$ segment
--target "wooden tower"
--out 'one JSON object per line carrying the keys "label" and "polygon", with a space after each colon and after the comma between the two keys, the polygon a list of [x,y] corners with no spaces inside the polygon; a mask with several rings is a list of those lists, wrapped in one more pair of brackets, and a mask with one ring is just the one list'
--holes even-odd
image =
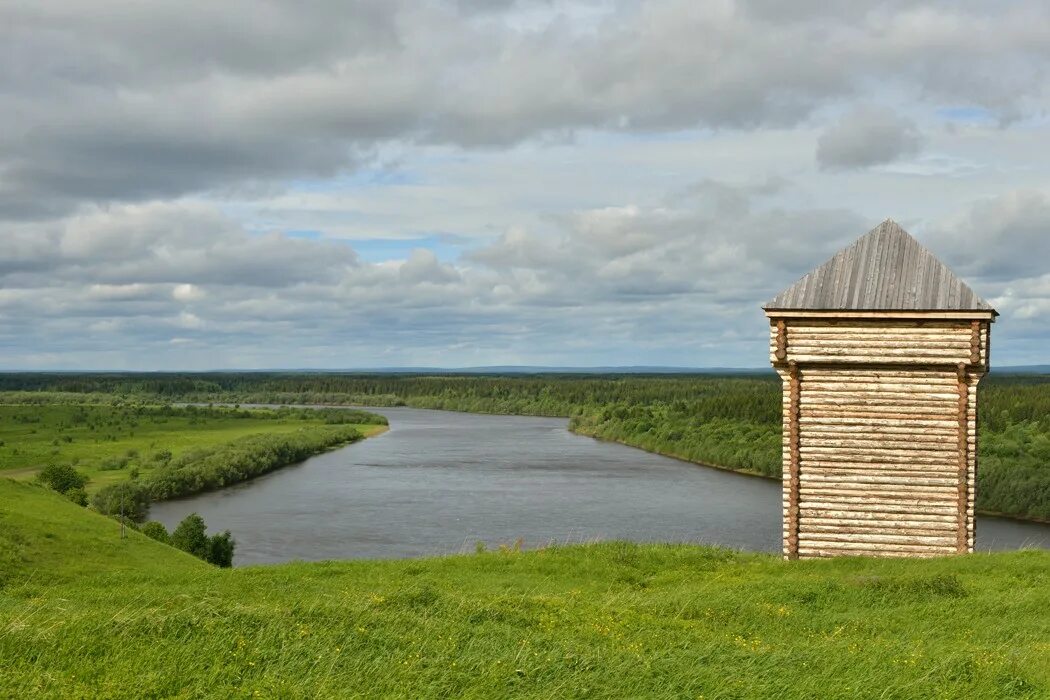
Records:
{"label": "wooden tower", "polygon": [[998,313],[895,222],[887,220],[764,306],[771,328],[771,360],[783,382],[783,462],[784,552],[787,559],[850,555],[887,556],[932,556],[971,552],[974,545],[974,507],[977,442],[977,384],[989,369],[990,327]]}

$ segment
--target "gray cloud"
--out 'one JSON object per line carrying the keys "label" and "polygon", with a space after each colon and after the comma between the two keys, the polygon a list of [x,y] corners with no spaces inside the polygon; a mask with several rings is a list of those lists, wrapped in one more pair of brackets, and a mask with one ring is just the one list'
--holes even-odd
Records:
{"label": "gray cloud", "polygon": [[[1045,113],[1050,59],[1050,8],[1041,3],[915,2],[789,3],[754,0],[711,4],[684,0],[352,0],[124,4],[124,2],[10,2],[0,6],[0,242],[0,346],[6,366],[170,368],[528,363],[765,365],[763,301],[886,216],[913,217],[908,225],[1000,307],[1014,362],[1045,360],[1038,316],[1050,310],[1050,209],[1045,168],[1028,160],[1046,129],[1032,117]],[[397,164],[392,184],[342,177],[378,164]],[[954,113],[990,115],[1000,128],[958,120],[951,133],[933,126]],[[368,252],[366,241],[397,236],[435,249],[408,251],[404,244]],[[815,170],[810,132],[826,114],[846,114],[819,137]],[[929,163],[954,158],[973,165],[947,173]],[[916,153],[930,162],[871,168]],[[357,236],[363,254],[325,235]],[[459,236],[456,247],[435,241],[435,230]],[[302,239],[272,229],[302,230]]]}
{"label": "gray cloud", "polygon": [[999,283],[1036,277],[1050,274],[1050,192],[1026,188],[979,201],[948,221],[930,228],[927,239],[963,272]]}
{"label": "gray cloud", "polygon": [[[688,365],[762,365],[766,362],[762,302],[875,223],[845,209],[782,208],[779,187],[704,181],[651,204],[588,209],[557,219],[546,232],[512,229],[456,263],[441,262],[431,251],[417,250],[401,261],[365,263],[345,244],[250,233],[209,205],[185,203],[117,206],[47,224],[22,224],[13,240],[20,256],[6,259],[0,275],[0,339],[8,366],[181,368],[308,366],[331,367],[437,364],[565,363],[568,356],[586,364],[661,363]],[[1040,225],[1048,217],[1050,198],[1036,192],[1020,192],[974,205],[959,215],[916,229],[922,239],[966,274],[981,293],[999,305],[1010,325],[997,336],[1022,349],[1045,332],[1035,319],[1050,306],[1050,282]],[[995,253],[996,249],[1031,252],[1030,257]]]}
{"label": "gray cloud", "polygon": [[[377,145],[393,140],[489,147],[590,128],[646,132],[696,127],[753,128],[796,124],[827,104],[855,98],[876,83],[917,100],[982,105],[1005,121],[1044,106],[1050,39],[1050,9],[1040,4],[989,8],[977,3],[852,3],[844,10],[806,2],[787,14],[777,3],[698,4],[689,0],[614,3],[410,2],[406,0],[300,3],[283,2],[153,3],[133,8],[111,0],[88,3],[6,3],[0,11],[0,41],[5,47],[5,69],[0,75],[0,216],[48,218],[87,202],[136,201],[301,177],[327,177],[370,160]],[[829,146],[827,163],[869,162],[908,147],[906,138],[872,153],[857,153],[857,146]]]}
{"label": "gray cloud", "polygon": [[856,109],[845,115],[835,124],[823,132],[818,139],[816,158],[821,167],[827,169],[847,169],[860,168],[891,162],[905,156],[913,155],[919,151],[923,139],[914,122],[897,115],[891,110],[869,106]]}

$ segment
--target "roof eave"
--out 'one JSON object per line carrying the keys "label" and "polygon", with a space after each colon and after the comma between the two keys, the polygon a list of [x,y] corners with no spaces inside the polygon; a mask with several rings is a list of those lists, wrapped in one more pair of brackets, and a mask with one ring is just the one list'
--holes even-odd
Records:
{"label": "roof eave", "polygon": [[999,313],[993,309],[949,310],[913,310],[891,309],[848,310],[840,309],[803,309],[781,308],[767,306],[762,308],[768,318],[805,318],[896,319],[932,319],[989,320],[994,322]]}

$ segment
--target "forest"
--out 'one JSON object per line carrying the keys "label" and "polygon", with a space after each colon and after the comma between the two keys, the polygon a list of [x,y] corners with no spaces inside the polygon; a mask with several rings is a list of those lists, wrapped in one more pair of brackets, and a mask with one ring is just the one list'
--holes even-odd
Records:
{"label": "forest", "polygon": [[[168,402],[204,402],[386,406],[407,406],[474,412],[568,417],[572,431],[695,462],[772,477],[780,477],[781,401],[779,379],[770,371],[751,375],[423,375],[314,373],[98,374],[0,374],[0,395],[28,401],[41,392],[59,392],[69,400],[81,395],[86,402],[108,399]],[[1050,375],[991,375],[980,384],[981,430],[978,506],[982,511],[1036,519],[1050,519]]]}

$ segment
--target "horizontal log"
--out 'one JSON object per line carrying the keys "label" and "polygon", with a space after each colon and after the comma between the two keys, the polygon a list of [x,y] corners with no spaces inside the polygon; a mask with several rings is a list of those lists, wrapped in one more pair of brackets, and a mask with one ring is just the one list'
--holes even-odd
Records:
{"label": "horizontal log", "polygon": [[906,420],[897,418],[884,418],[880,420],[870,417],[862,419],[855,417],[843,417],[835,415],[812,415],[800,417],[800,421],[813,425],[829,424],[854,425],[860,427],[868,427],[873,420],[879,425],[903,427],[912,427],[916,429],[921,429],[925,427],[957,427],[959,421],[943,420],[935,420],[924,418],[910,418]]}
{"label": "horizontal log", "polygon": [[825,355],[810,353],[792,353],[789,348],[788,357],[789,361],[794,361],[800,363],[810,363],[829,362],[833,361],[847,363],[851,361],[861,363],[873,363],[891,365],[928,364],[940,364],[955,361],[951,358],[938,358],[907,356],[876,355],[860,358],[833,358]]}
{"label": "horizontal log", "polygon": [[[950,551],[952,544],[928,543],[848,542],[823,536],[818,536],[814,534],[804,538],[806,549],[837,549],[853,551],[862,550],[877,552],[934,552],[946,550]],[[799,549],[802,548],[803,538],[799,536]]]}
{"label": "horizontal log", "polygon": [[831,447],[812,447],[802,446],[799,451],[803,468],[810,466],[810,461],[823,462],[848,461],[852,463],[865,463],[869,465],[900,464],[912,464],[911,469],[916,471],[920,467],[943,467],[951,465],[958,467],[958,453],[953,451],[920,451],[867,449],[850,447],[839,448]]}
{"label": "horizontal log", "polygon": [[[788,334],[788,348],[835,347],[866,348],[889,347],[908,349],[946,349],[970,352],[970,344],[967,338],[948,335],[904,336],[899,334],[887,335],[865,335],[831,334],[814,335],[808,334]],[[775,349],[775,339],[771,344]]]}
{"label": "horizontal log", "polygon": [[840,484],[835,486],[810,484],[803,480],[800,486],[800,502],[813,502],[814,500],[833,501],[846,498],[863,498],[872,503],[908,504],[918,502],[928,505],[935,504],[956,505],[958,501],[958,489],[942,487],[919,487],[893,488],[885,485],[881,486]]}
{"label": "horizontal log", "polygon": [[832,378],[811,378],[803,375],[801,382],[801,390],[803,394],[813,390],[829,391],[852,394],[868,392],[872,393],[891,392],[906,394],[933,394],[958,392],[958,381],[935,383],[931,380],[927,380],[910,382],[899,379],[884,381],[873,381],[865,382],[848,379],[836,380]]}
{"label": "horizontal log", "polygon": [[826,444],[820,445],[804,442],[799,447],[804,460],[809,455],[815,456],[848,457],[856,456],[877,458],[881,460],[897,458],[908,461],[918,459],[941,460],[947,461],[958,459],[958,450],[935,449],[931,447],[907,449],[902,449],[885,447],[879,448],[860,448],[840,445],[826,440]]}
{"label": "horizontal log", "polygon": [[854,518],[842,518],[816,517],[804,515],[800,517],[800,522],[811,528],[824,528],[830,531],[845,528],[859,528],[869,530],[874,530],[898,532],[912,531],[919,532],[955,532],[957,528],[957,522],[951,521],[924,521],[912,519],[892,520],[882,519],[874,520],[866,520]]}
{"label": "horizontal log", "polygon": [[800,439],[815,445],[822,442],[847,447],[877,447],[881,446],[894,447],[925,447],[934,448],[950,443],[953,448],[958,446],[958,436],[943,434],[921,434],[893,433],[871,434],[858,430],[838,432],[838,433],[812,429],[804,429],[800,434]]}
{"label": "horizontal log", "polygon": [[910,368],[883,368],[851,367],[847,369],[833,368],[821,366],[814,366],[801,368],[802,375],[809,378],[830,379],[837,381],[844,379],[852,378],[858,381],[883,381],[901,379],[909,381],[924,380],[938,381],[955,378],[957,373],[947,368],[941,369],[934,369],[918,367]]}
{"label": "horizontal log", "polygon": [[850,509],[838,510],[819,508],[810,508],[803,506],[800,511],[800,517],[817,520],[826,519],[836,519],[860,521],[913,522],[924,522],[950,524],[955,524],[959,521],[955,511],[949,514],[919,513],[903,513],[857,510]]}
{"label": "horizontal log", "polygon": [[[814,511],[822,510],[829,511],[864,512],[886,514],[933,515],[958,517],[957,507],[953,504],[912,502],[900,504],[844,497],[833,498],[800,500],[800,507],[804,510],[808,509]],[[972,507],[968,513],[972,515]]]}
{"label": "horizontal log", "polygon": [[958,411],[940,410],[932,410],[928,408],[902,406],[893,408],[883,407],[871,407],[855,406],[847,408],[839,408],[824,406],[801,405],[800,410],[800,417],[827,418],[888,419],[893,420],[931,420],[935,421],[944,420],[949,417],[958,417]]}
{"label": "horizontal log", "polygon": [[906,442],[898,440],[887,440],[883,442],[876,440],[850,440],[839,438],[818,438],[805,434],[800,437],[799,447],[803,454],[828,454],[843,455],[854,454],[890,457],[900,456],[908,458],[919,456],[937,459],[942,459],[950,456],[953,460],[957,459],[959,452],[958,443],[950,443],[947,439],[940,441],[928,441]]}
{"label": "horizontal log", "polygon": [[789,359],[793,356],[811,356],[845,358],[856,358],[863,361],[872,361],[872,358],[891,358],[895,361],[911,358],[920,358],[925,361],[933,360],[949,362],[961,357],[958,361],[967,362],[970,356],[969,349],[935,348],[910,348],[898,349],[889,345],[885,347],[875,346],[854,346],[848,347],[829,345],[789,345],[788,352]]}
{"label": "horizontal log", "polygon": [[958,478],[953,478],[949,476],[936,477],[927,475],[918,476],[894,474],[860,474],[840,471],[836,473],[828,473],[824,470],[807,468],[801,475],[802,482],[813,485],[818,484],[851,484],[889,485],[901,487],[950,487],[953,491],[958,483]]}
{"label": "horizontal log", "polygon": [[804,535],[808,543],[812,544],[817,541],[828,543],[855,544],[859,543],[885,545],[922,546],[922,547],[953,546],[956,540],[954,534],[907,535],[899,534],[878,534],[866,532],[817,532],[807,529],[800,528],[800,541]]}
{"label": "horizontal log", "polygon": [[[946,437],[957,437],[958,433],[957,426],[951,429],[945,428],[927,430],[919,433],[905,427],[876,424],[867,427],[865,433],[869,435],[884,435],[888,437],[904,435],[913,436],[917,438],[942,439]],[[832,424],[818,427],[807,427],[806,435],[833,436],[842,434],[849,435],[854,435],[858,433],[853,427]]]}
{"label": "horizontal log", "polygon": [[803,384],[803,389],[800,393],[800,398],[804,403],[832,405],[837,406],[861,405],[918,406],[937,406],[958,402],[958,392],[921,393],[877,392],[847,392],[811,391]]}
{"label": "horizontal log", "polygon": [[932,476],[958,473],[958,462],[945,460],[884,460],[877,457],[859,458],[851,456],[839,456],[821,457],[811,456],[801,461],[801,470],[808,470],[818,468],[847,470],[852,469],[882,469],[889,473],[900,471],[919,472]]}
{"label": "horizontal log", "polygon": [[823,400],[818,400],[807,396],[803,393],[800,397],[800,409],[803,415],[823,413],[833,413],[837,415],[855,415],[861,417],[872,415],[898,416],[902,417],[926,415],[939,419],[949,415],[958,417],[958,396],[954,404],[950,401],[925,402],[917,405],[907,401],[870,403],[856,401],[835,403]]}
{"label": "horizontal log", "polygon": [[825,480],[829,483],[836,483],[852,481],[863,484],[867,479],[874,483],[889,483],[925,485],[956,486],[958,481],[957,473],[953,473],[946,470],[942,472],[929,472],[871,469],[837,469],[805,465],[804,470],[804,477],[812,483]]}
{"label": "horizontal log", "polygon": [[948,556],[954,552],[941,551],[917,552],[910,551],[878,550],[844,550],[832,547],[804,547],[800,545],[798,553],[800,559],[829,558],[847,556],[864,556],[876,558],[932,558]]}

